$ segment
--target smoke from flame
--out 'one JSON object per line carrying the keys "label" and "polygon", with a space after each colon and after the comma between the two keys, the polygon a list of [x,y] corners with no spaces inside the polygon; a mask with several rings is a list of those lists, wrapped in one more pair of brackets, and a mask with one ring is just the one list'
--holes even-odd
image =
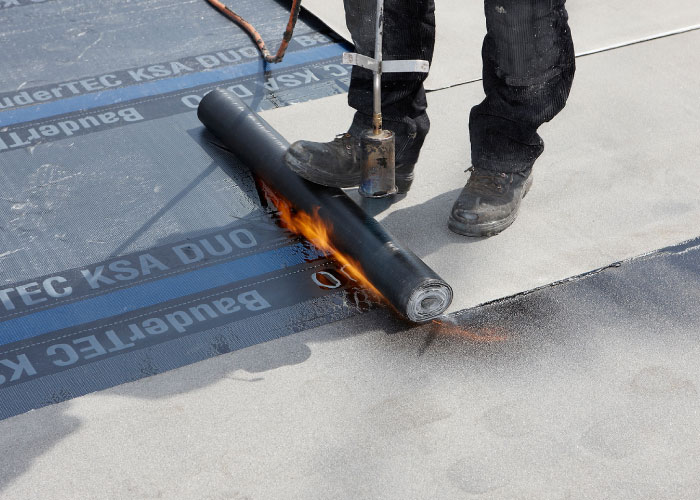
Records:
{"label": "smoke from flame", "polygon": [[378,299],[383,299],[383,295],[369,280],[364,273],[359,263],[336,248],[333,244],[330,237],[333,229],[331,224],[320,217],[318,212],[321,207],[315,207],[311,215],[303,211],[294,210],[290,202],[275,192],[263,182],[260,182],[267,198],[274,203],[278,211],[280,219],[286,229],[305,238],[319,250],[325,254],[330,256],[339,263],[341,271]]}
{"label": "smoke from flame", "polygon": [[484,328],[480,328],[477,330],[468,330],[460,326],[438,320],[433,320],[433,324],[436,325],[437,333],[444,335],[448,335],[452,336],[465,338],[476,342],[489,343],[505,341],[509,339],[501,329],[490,327]]}

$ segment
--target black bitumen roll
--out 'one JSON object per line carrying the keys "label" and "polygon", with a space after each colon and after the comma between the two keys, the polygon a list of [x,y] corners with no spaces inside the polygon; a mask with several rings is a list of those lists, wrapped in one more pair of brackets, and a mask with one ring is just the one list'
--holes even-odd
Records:
{"label": "black bitumen roll", "polygon": [[450,286],[412,252],[404,247],[373,218],[368,215],[340,189],[324,187],[304,180],[286,167],[283,158],[289,144],[283,137],[232,93],[222,90],[214,90],[204,97],[198,108],[198,116],[202,123],[239,159],[256,175],[281,196],[285,197],[295,209],[311,214],[315,211],[332,229],[330,235],[332,242],[338,250],[356,260],[369,280],[395,309],[411,321],[424,322],[439,316],[449,307],[453,294]]}

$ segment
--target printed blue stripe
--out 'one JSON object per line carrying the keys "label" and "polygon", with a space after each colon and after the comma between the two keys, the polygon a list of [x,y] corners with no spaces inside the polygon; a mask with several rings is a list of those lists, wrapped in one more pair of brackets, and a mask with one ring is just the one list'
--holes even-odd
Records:
{"label": "printed blue stripe", "polygon": [[296,244],[208,267],[119,290],[99,296],[41,311],[24,316],[0,322],[0,345],[4,345],[65,328],[72,327],[132,311],[233,283],[249,278],[300,264],[319,255],[300,244]]}
{"label": "printed blue stripe", "polygon": [[[60,115],[162,94],[166,93],[239,78],[263,72],[263,62],[261,60],[195,73],[187,74],[177,77],[88,94],[11,110],[0,112],[0,125],[8,126]],[[317,60],[322,60],[341,55],[345,50],[341,44],[334,44],[287,54],[283,62],[273,65],[275,71]]]}

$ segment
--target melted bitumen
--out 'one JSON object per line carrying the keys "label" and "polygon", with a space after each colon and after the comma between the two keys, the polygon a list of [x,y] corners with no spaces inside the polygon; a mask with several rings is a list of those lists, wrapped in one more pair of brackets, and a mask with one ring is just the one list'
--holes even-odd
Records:
{"label": "melted bitumen", "polygon": [[[697,331],[700,321],[700,238],[666,248],[641,257],[614,263],[609,266],[516,295],[452,314],[441,320],[448,326],[443,328],[434,324],[424,326],[419,329],[426,338],[420,353],[428,351],[433,345],[458,346],[479,355],[492,355],[501,360],[511,358],[525,364],[527,357],[544,358],[554,349],[565,354],[565,358],[575,359],[589,349],[597,351],[612,342],[658,342],[697,343]],[[464,332],[461,336],[452,325],[457,326]],[[492,336],[505,337],[499,341],[493,341]]]}

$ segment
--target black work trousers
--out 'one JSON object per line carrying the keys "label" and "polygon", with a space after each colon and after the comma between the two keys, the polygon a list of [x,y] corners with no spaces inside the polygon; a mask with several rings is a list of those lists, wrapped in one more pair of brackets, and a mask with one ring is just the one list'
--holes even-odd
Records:
{"label": "black work trousers", "polygon": [[[470,116],[471,162],[476,167],[502,172],[519,172],[531,168],[545,146],[537,131],[541,124],[552,119],[565,105],[573,80],[575,69],[574,51],[564,0],[484,0],[487,32],[482,49],[484,101],[472,108]],[[426,112],[427,104],[423,82],[427,75],[415,73],[383,74],[382,102],[385,127],[395,132],[397,137],[397,164],[415,163],[430,125]],[[435,0],[385,0],[385,29],[383,55],[384,59],[421,59],[432,61],[435,36]],[[376,0],[344,0],[346,20],[358,53],[374,57]],[[371,71],[354,67],[348,99],[350,106],[357,110],[350,132],[370,127],[373,108]],[[455,57],[460,57],[460,47],[450,47]]]}

